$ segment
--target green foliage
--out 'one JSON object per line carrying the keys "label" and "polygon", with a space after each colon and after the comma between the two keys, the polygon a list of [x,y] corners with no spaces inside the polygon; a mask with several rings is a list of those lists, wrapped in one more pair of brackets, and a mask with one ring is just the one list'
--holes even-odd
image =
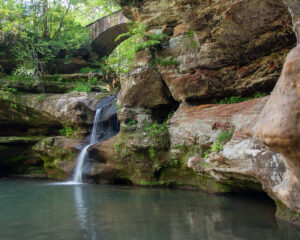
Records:
{"label": "green foliage", "polygon": [[218,101],[215,100],[214,103],[219,104],[230,104],[242,102],[257,98],[259,98],[267,96],[267,93],[264,93],[259,92],[255,93],[252,97],[245,97],[237,96],[227,97]]}
{"label": "green foliage", "polygon": [[116,101],[115,105],[116,103],[117,112],[121,110],[121,108],[120,103],[119,105]]}
{"label": "green foliage", "polygon": [[168,57],[166,58],[155,58],[153,62],[154,67],[155,66],[158,65],[166,67],[169,66],[177,66],[179,64],[177,60],[176,60],[172,58]]}
{"label": "green foliage", "polygon": [[227,131],[229,130],[225,131],[219,134],[217,140],[218,142],[222,143],[230,141],[230,140],[232,137],[234,133],[234,131],[233,130]]}
{"label": "green foliage", "polygon": [[67,137],[68,138],[73,138],[77,137],[77,132],[76,128],[69,126],[65,126],[63,129],[59,130],[60,135],[63,136]]}
{"label": "green foliage", "polygon": [[161,124],[155,121],[156,122],[150,123],[145,123],[145,125],[143,129],[147,134],[149,136],[153,137],[155,139],[163,132],[164,132],[168,131],[167,126],[167,121],[165,121]]}
{"label": "green foliage", "polygon": [[85,26],[103,17],[113,13],[119,10],[120,10],[120,6],[118,4],[116,0],[85,0],[76,11],[76,19],[84,26]]}
{"label": "green foliage", "polygon": [[189,38],[193,38],[195,33],[196,32],[192,29],[188,31],[185,35],[185,36]]}
{"label": "green foliage", "polygon": [[96,77],[92,78],[87,80],[89,81],[85,82],[85,80],[81,80],[78,82],[76,87],[69,92],[75,91],[78,92],[85,92],[89,93],[91,92],[93,87],[98,85],[99,83],[98,79],[96,78],[98,77]]}
{"label": "green foliage", "polygon": [[205,159],[209,158],[210,153],[214,152],[218,152],[223,151],[223,145],[229,141],[230,141],[234,133],[234,131],[232,130],[229,130],[222,132],[218,135],[217,139],[213,144],[210,149],[207,149],[207,150],[203,152],[203,156]]}
{"label": "green foliage", "polygon": [[76,19],[76,13],[77,7],[85,1],[75,0],[68,0],[63,2],[57,1],[40,0],[34,1],[21,0],[17,1],[8,0],[4,0],[0,2],[0,32],[0,45],[6,49],[9,49],[10,53],[14,55],[17,61],[21,63],[21,67],[25,63],[29,63],[33,67],[24,69],[20,68],[22,74],[30,69],[30,75],[38,76],[44,72],[44,64],[48,61],[56,57],[61,52],[66,51],[70,55],[77,50],[83,48],[88,48],[90,41],[89,34],[86,30]]}
{"label": "green foliage", "polygon": [[31,82],[35,80],[36,79],[35,74],[35,70],[33,66],[31,65],[26,64],[21,66],[20,66],[16,69],[15,70],[12,75],[7,77],[7,78],[11,80],[24,81]]}
{"label": "green foliage", "polygon": [[259,98],[267,96],[269,94],[265,93],[258,92],[254,94],[253,98]]}
{"label": "green foliage", "polygon": [[127,123],[125,123],[129,126],[135,125],[137,122],[137,121],[133,119],[129,119],[131,120]]}
{"label": "green foliage", "polygon": [[40,103],[42,101],[45,100],[45,96],[43,95],[39,95],[37,98]]}
{"label": "green foliage", "polygon": [[223,150],[223,146],[222,143],[221,143],[217,141],[212,145],[211,152],[219,152]]}
{"label": "green foliage", "polygon": [[29,168],[25,170],[24,174],[34,175],[41,174],[46,174],[46,172],[44,168],[43,167],[31,166]]}
{"label": "green foliage", "polygon": [[161,42],[168,38],[168,35],[161,33],[146,33],[146,25],[138,22],[129,22],[128,27],[129,31],[127,33],[121,34],[117,37],[115,41],[120,41],[125,39],[123,38],[129,38],[120,44],[108,58],[108,64],[113,70],[119,74],[130,72],[129,71],[134,61],[135,56],[136,52],[143,50],[147,50],[149,52],[156,50],[161,44]]}
{"label": "green foliage", "polygon": [[85,67],[81,69],[80,72],[81,73],[99,73],[102,71],[99,69],[89,67]]}
{"label": "green foliage", "polygon": [[187,50],[192,49],[194,49],[198,47],[198,45],[195,39],[195,31],[193,29],[189,30],[186,34],[185,32],[184,38],[188,40],[185,44],[185,46]]}
{"label": "green foliage", "polygon": [[135,51],[146,50],[150,51],[156,49],[161,43],[161,42],[169,37],[168,35],[161,33],[148,33],[146,32],[147,28],[148,27],[144,24],[137,22],[129,22],[128,25],[129,32],[122,34],[119,35],[116,39],[116,41],[120,41],[123,38],[131,37],[136,36],[139,40],[134,47]]}
{"label": "green foliage", "polygon": [[61,83],[63,80],[63,79],[62,75],[58,74],[54,74],[55,79],[57,83]]}
{"label": "green foliage", "polygon": [[136,36],[132,36],[126,40],[121,43],[110,55],[107,60],[107,63],[118,75],[129,72],[132,65],[133,65],[136,52],[134,47],[137,42],[138,42],[138,38]]}
{"label": "green foliage", "polygon": [[41,139],[41,144],[44,145],[47,143],[46,138],[47,137],[43,137],[42,141]]}
{"label": "green foliage", "polygon": [[169,132],[168,133],[167,123],[170,118],[172,115],[172,113],[171,112],[168,116],[168,117],[163,123],[159,124],[159,123],[155,121],[152,123],[145,123],[143,130],[145,131],[146,135],[151,137],[152,138],[154,142],[149,149],[149,155],[151,159],[154,159],[156,156],[156,150],[159,149],[163,148],[165,143],[162,137],[164,134],[168,134]]}
{"label": "green foliage", "polygon": [[78,82],[76,87],[72,90],[70,91],[81,92],[85,92],[90,93],[91,91],[91,86],[86,84],[87,83],[82,82]]}
{"label": "green foliage", "polygon": [[149,155],[151,159],[154,159],[156,155],[155,147],[154,143],[149,149]]}
{"label": "green foliage", "polygon": [[3,91],[9,92],[13,94],[17,94],[20,92],[15,88],[13,88],[5,86],[1,89],[3,89]]}

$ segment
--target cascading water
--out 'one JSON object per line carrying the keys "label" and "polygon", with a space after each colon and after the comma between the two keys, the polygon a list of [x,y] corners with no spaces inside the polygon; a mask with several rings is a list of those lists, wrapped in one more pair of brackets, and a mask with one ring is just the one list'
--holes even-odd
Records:
{"label": "cascading water", "polygon": [[72,181],[63,184],[68,184],[72,185],[75,184],[79,184],[83,182],[82,179],[83,172],[87,170],[92,168],[92,167],[89,161],[91,157],[88,149],[92,146],[96,144],[106,140],[118,134],[120,127],[120,123],[117,117],[117,106],[116,108],[117,95],[108,96],[103,98],[96,106],[96,112],[95,116],[91,135],[83,142],[88,145],[83,148],[78,157],[77,162]]}
{"label": "cascading water", "polygon": [[78,158],[77,163],[75,170],[75,173],[73,178],[73,182],[78,183],[82,183],[82,174],[83,166],[85,159],[87,155],[87,151],[89,147],[97,143],[97,133],[99,120],[101,119],[102,112],[102,108],[98,109],[97,109],[94,121],[91,137],[90,144],[83,148]]}

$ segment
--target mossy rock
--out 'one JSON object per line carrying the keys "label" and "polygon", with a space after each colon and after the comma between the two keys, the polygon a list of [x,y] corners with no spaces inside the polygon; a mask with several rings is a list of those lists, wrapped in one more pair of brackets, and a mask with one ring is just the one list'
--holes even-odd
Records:
{"label": "mossy rock", "polygon": [[47,173],[49,178],[63,180],[67,179],[70,175],[72,171],[75,166],[77,156],[79,151],[76,147],[81,143],[81,139],[72,139],[60,136],[52,137],[46,138],[36,144],[33,148],[34,151],[39,154],[44,163],[44,167]]}
{"label": "mossy rock", "polygon": [[283,202],[279,200],[275,200],[276,208],[276,216],[277,218],[286,222],[294,224],[298,226],[300,226],[300,213],[296,212],[291,209],[288,208]]}
{"label": "mossy rock", "polygon": [[163,185],[168,185],[186,187],[192,187],[196,188],[212,193],[224,193],[231,192],[231,189],[229,185],[223,184],[218,182],[214,179],[211,177],[207,175],[201,175],[196,173],[191,169],[183,167],[179,168],[167,168],[162,170],[160,175],[159,180]]}

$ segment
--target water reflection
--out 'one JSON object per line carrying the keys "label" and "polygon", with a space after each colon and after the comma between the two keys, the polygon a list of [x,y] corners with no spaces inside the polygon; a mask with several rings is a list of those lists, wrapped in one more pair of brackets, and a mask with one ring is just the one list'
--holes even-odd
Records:
{"label": "water reflection", "polygon": [[80,225],[81,229],[85,232],[84,234],[84,238],[86,239],[97,240],[97,235],[94,226],[93,216],[89,216],[88,213],[88,207],[84,199],[83,194],[82,187],[85,185],[74,185],[74,193],[75,207],[75,211],[77,214],[77,219]]}
{"label": "water reflection", "polygon": [[46,184],[38,182],[11,181],[0,181],[0,224],[1,240],[19,240],[21,235],[23,240],[81,240],[85,239],[92,240],[100,239],[111,240],[170,240],[194,239],[209,240],[251,240],[255,239],[274,240],[291,240],[300,239],[300,234],[288,225],[277,225],[273,215],[275,210],[272,205],[272,201],[255,197],[227,196],[218,196],[206,194],[196,191],[189,191],[162,189],[121,188],[117,187],[96,185]]}

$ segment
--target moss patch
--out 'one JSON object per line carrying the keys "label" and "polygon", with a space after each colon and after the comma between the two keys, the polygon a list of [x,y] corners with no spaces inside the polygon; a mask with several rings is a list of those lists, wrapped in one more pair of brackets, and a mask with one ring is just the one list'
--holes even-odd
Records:
{"label": "moss patch", "polygon": [[294,211],[285,206],[285,204],[279,200],[275,200],[276,208],[276,217],[281,220],[300,226],[300,213]]}

